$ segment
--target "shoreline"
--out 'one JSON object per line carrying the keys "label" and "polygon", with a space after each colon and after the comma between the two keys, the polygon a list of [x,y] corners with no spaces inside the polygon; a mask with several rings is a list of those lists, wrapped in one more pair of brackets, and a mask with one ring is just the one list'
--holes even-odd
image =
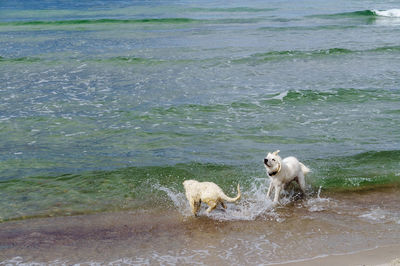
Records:
{"label": "shoreline", "polygon": [[[257,219],[253,221],[217,221],[205,216],[197,218],[180,216],[175,210],[154,211],[114,212],[62,217],[42,218],[0,223],[0,266],[16,260],[26,263],[51,263],[56,261],[70,264],[91,262],[105,264],[128,258],[134,264],[143,263],[156,264],[165,259],[182,264],[196,263],[226,265],[239,264],[243,265],[265,263],[265,265],[311,266],[316,265],[388,265],[392,266],[391,262],[400,257],[400,245],[396,243],[397,238],[380,240],[372,235],[366,238],[371,243],[363,244],[350,238],[338,237],[338,231],[330,231],[330,226],[313,219],[298,220],[297,212],[304,213],[304,208],[287,208],[282,210],[289,217],[284,223],[267,219]],[[303,234],[295,236],[300,228],[305,229],[310,226],[324,228],[325,232],[318,233],[310,242],[318,242],[306,247],[308,240]],[[347,253],[341,248],[344,244],[353,249]],[[291,233],[291,237],[284,240],[287,233]],[[274,246],[279,248],[274,250]]]}
{"label": "shoreline", "polygon": [[297,261],[293,261],[280,263],[267,264],[270,265],[293,266],[313,266],[322,265],[327,266],[346,265],[385,266],[400,266],[400,244],[397,245],[377,246],[377,247],[370,249],[363,250],[340,254],[330,254],[318,256],[313,258],[305,259],[301,259]]}

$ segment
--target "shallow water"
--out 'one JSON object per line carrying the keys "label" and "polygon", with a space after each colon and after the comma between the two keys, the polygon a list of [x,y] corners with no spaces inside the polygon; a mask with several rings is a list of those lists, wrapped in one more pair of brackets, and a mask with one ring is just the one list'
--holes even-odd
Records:
{"label": "shallow water", "polygon": [[[134,265],[139,264],[219,264],[223,265],[260,263],[265,264],[304,260],[331,254],[345,254],[391,244],[398,244],[400,233],[399,190],[384,189],[368,193],[337,193],[332,196],[322,195],[292,202],[277,208],[268,210],[254,219],[235,219],[236,212],[234,204],[228,204],[227,210],[218,209],[207,216],[203,215],[198,218],[187,216],[186,210],[138,211],[96,214],[96,215],[50,218],[4,223],[2,227],[0,242],[3,252],[2,256],[8,259],[1,262],[28,263],[37,262],[59,264],[68,264],[77,263],[81,265],[114,264]],[[232,220],[221,219],[232,216]]]}
{"label": "shallow water", "polygon": [[[16,245],[5,244],[0,247],[3,261],[22,255],[21,261],[73,261],[72,254],[78,254],[76,262],[113,262],[125,258],[131,262],[167,263],[177,260],[204,263],[221,262],[224,258],[231,263],[281,262],[294,259],[299,253],[307,257],[394,243],[399,240],[399,211],[397,207],[400,179],[400,84],[399,7],[397,1],[324,1],[302,0],[295,3],[283,0],[265,1],[99,1],[53,1],[43,2],[21,0],[0,2],[0,228],[2,233],[15,226],[45,228],[47,223],[58,221],[54,229],[61,237],[54,239],[48,235],[35,237],[16,235],[1,241],[16,241]],[[282,157],[295,156],[313,171],[307,178],[307,199],[301,199],[295,187],[283,195],[282,206],[275,208],[265,196],[268,183],[262,162],[266,153],[280,148]],[[218,210],[197,220],[191,218],[181,183],[186,179],[216,182],[228,195],[234,195],[237,184],[241,185],[244,198],[236,205],[230,205],[227,212]],[[154,235],[146,226],[142,233],[153,238],[121,238],[123,230],[118,227],[115,232],[103,224],[112,219],[111,211],[119,214],[118,226],[133,216],[153,220],[152,227],[166,229]],[[87,242],[93,244],[102,227],[118,235],[109,242],[102,238],[98,252],[89,247],[78,250]],[[64,234],[63,223],[71,223],[71,232],[89,232],[84,239]],[[41,258],[42,244],[55,240],[56,248]],[[293,256],[278,250],[287,244],[294,249]],[[88,227],[81,230],[75,224],[79,219],[80,214]],[[176,235],[175,249],[170,249],[168,239]],[[140,247],[137,254],[128,249],[131,244]],[[101,219],[97,228],[89,229],[95,219]],[[138,230],[135,224],[130,224],[131,230]],[[183,233],[189,240],[180,239]],[[184,246],[192,240],[193,246]]]}

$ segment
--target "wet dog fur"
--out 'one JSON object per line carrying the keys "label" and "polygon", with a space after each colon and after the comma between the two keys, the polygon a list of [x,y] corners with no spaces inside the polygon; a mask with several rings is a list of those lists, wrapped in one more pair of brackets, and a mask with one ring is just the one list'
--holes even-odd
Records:
{"label": "wet dog fur", "polygon": [[187,180],[183,182],[183,184],[185,190],[185,194],[188,200],[193,214],[197,216],[202,201],[208,205],[207,213],[209,213],[216,208],[219,203],[226,209],[224,201],[229,202],[235,202],[240,199],[241,195],[239,183],[237,187],[238,194],[235,198],[227,197],[219,186],[212,182],[199,182],[195,180]]}
{"label": "wet dog fur", "polygon": [[299,185],[304,195],[305,191],[305,175],[309,173],[310,169],[300,162],[294,157],[287,157],[283,159],[277,154],[281,151],[278,150],[272,153],[268,153],[264,160],[264,165],[266,169],[267,174],[270,178],[270,183],[267,195],[269,198],[273,188],[275,188],[274,203],[278,203],[279,201],[280,192],[289,184],[293,181],[296,181]]}

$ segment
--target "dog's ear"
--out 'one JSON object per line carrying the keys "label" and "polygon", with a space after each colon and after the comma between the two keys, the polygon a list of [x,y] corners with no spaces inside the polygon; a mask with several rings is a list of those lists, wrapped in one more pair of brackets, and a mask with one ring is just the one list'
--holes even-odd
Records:
{"label": "dog's ear", "polygon": [[276,151],[272,153],[275,155],[279,155],[277,154],[281,151],[279,150]]}

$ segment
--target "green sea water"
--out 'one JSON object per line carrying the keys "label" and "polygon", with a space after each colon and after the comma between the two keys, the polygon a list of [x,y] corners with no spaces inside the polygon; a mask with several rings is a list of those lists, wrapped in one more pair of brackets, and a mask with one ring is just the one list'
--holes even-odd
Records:
{"label": "green sea water", "polygon": [[[0,198],[0,221],[95,212],[166,207],[175,208],[171,195],[182,195],[182,180],[193,179],[215,182],[232,195],[238,182],[246,190],[263,192],[268,180],[261,162],[267,152],[280,149],[282,156],[295,156],[313,170],[307,180],[310,195],[320,188],[332,192],[367,190],[390,186],[399,187],[400,180],[400,49],[398,8],[390,1],[341,1],[333,3],[313,1],[299,1],[294,4],[286,1],[216,2],[161,2],[119,1],[113,4],[103,1],[103,7],[94,7],[88,2],[52,2],[47,6],[29,1],[21,1],[12,4],[0,3]],[[388,17],[383,11],[392,11]]]}

